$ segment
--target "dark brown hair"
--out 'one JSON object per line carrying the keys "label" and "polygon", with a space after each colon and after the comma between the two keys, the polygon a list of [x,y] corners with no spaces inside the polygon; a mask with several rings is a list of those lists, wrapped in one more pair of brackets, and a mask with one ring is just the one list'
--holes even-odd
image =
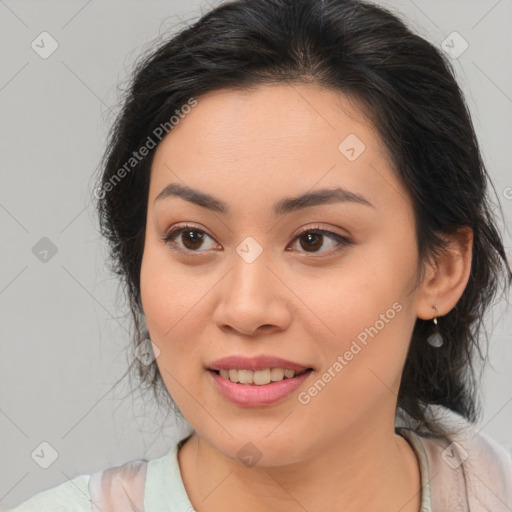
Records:
{"label": "dark brown hair", "polygon": [[[484,313],[492,303],[500,283],[510,286],[512,275],[488,197],[489,177],[484,166],[468,109],[448,59],[437,48],[407,28],[397,15],[370,3],[353,0],[238,0],[221,4],[141,58],[136,67],[118,117],[112,127],[96,195],[102,233],[109,242],[114,270],[122,277],[133,315],[135,347],[147,337],[140,302],[140,271],[144,242],[149,180],[154,149],[120,180],[113,180],[137,150],[189,100],[221,88],[246,89],[260,84],[310,82],[339,92],[355,100],[377,128],[393,162],[396,174],[409,192],[413,202],[420,264],[441,253],[446,246],[442,235],[451,235],[468,225],[474,234],[471,274],[466,289],[455,307],[438,321],[445,344],[437,349],[426,343],[434,324],[417,318],[398,396],[398,408],[435,435],[443,432],[441,425],[425,415],[428,404],[442,405],[475,422],[478,418],[477,382],[473,359],[476,351],[483,361]],[[158,401],[179,411],[167,392],[155,361],[147,366],[134,357],[131,369],[139,381],[153,390]]]}

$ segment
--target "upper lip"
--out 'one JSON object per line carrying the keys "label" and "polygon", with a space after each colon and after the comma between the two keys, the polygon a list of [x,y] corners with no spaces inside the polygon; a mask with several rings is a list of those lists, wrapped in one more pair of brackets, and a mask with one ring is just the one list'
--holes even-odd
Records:
{"label": "upper lip", "polygon": [[295,370],[297,373],[313,367],[307,366],[281,358],[268,355],[262,355],[252,358],[236,355],[232,355],[216,360],[207,367],[212,370],[230,369],[261,370],[271,368],[278,368]]}

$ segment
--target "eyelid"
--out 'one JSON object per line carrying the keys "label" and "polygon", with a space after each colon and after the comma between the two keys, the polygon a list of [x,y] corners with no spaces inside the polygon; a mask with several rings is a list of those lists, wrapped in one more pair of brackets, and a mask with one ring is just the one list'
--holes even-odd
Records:
{"label": "eyelid", "polygon": [[292,241],[295,241],[298,237],[304,233],[311,231],[318,232],[325,234],[329,236],[337,237],[344,240],[348,242],[349,241],[348,236],[343,235],[331,229],[323,227],[319,224],[310,225],[302,226],[297,233],[293,238]]}
{"label": "eyelid", "polygon": [[203,232],[212,238],[215,238],[210,235],[209,235],[207,231],[201,227],[192,224],[186,223],[182,223],[184,224],[180,224],[174,225],[166,231],[162,238],[165,240],[179,231],[189,229]]}

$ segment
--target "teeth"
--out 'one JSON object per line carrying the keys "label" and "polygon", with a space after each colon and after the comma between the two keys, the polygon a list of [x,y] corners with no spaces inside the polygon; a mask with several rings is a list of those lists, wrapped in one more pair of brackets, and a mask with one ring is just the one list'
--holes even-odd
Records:
{"label": "teeth", "polygon": [[283,380],[283,379],[285,375],[285,370],[280,368],[272,368],[270,371],[270,376],[272,381],[278,381]]}
{"label": "teeth", "polygon": [[253,382],[253,378],[254,372],[253,372],[249,370],[238,370],[238,381],[243,384],[252,384]]}
{"label": "teeth", "polygon": [[250,373],[253,373],[253,383],[257,385],[265,385],[270,383],[271,381],[271,370],[267,369],[263,370],[259,370]]}
{"label": "teeth", "polygon": [[296,374],[295,370],[278,368],[274,368],[268,369],[254,371],[241,369],[221,369],[219,372],[221,377],[228,379],[234,383],[248,384],[261,385],[265,385],[271,382],[281,381],[285,378],[289,379],[294,377]]}

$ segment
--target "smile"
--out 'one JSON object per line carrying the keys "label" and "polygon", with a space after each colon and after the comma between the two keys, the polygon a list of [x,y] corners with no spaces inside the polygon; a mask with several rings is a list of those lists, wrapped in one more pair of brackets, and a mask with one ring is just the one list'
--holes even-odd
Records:
{"label": "smile", "polygon": [[310,370],[311,369],[306,369],[300,372],[291,369],[275,368],[266,368],[268,369],[257,370],[255,371],[243,369],[222,369],[215,372],[221,377],[229,380],[233,383],[237,383],[249,385],[254,385],[261,386],[270,384],[272,382],[277,382],[296,377],[301,375]]}
{"label": "smile", "polygon": [[[283,369],[271,369],[257,371],[253,372],[249,370],[236,370],[230,369],[228,372],[228,378],[220,375],[220,371],[208,370],[207,374],[211,377],[213,386],[220,394],[223,398],[236,405],[247,407],[259,407],[268,406],[284,399],[292,395],[303,383],[307,379],[315,372],[311,369],[307,369],[296,375],[294,370],[290,370],[294,375],[290,377],[286,377]],[[246,379],[247,374],[254,379],[251,374],[256,374],[256,380],[260,379],[257,375],[260,371],[265,374],[264,379],[268,380],[273,370],[279,370],[279,375],[283,372],[283,378],[275,381],[270,380],[267,384],[244,383],[238,382],[238,379]],[[237,382],[233,382],[229,376],[232,373]]]}

